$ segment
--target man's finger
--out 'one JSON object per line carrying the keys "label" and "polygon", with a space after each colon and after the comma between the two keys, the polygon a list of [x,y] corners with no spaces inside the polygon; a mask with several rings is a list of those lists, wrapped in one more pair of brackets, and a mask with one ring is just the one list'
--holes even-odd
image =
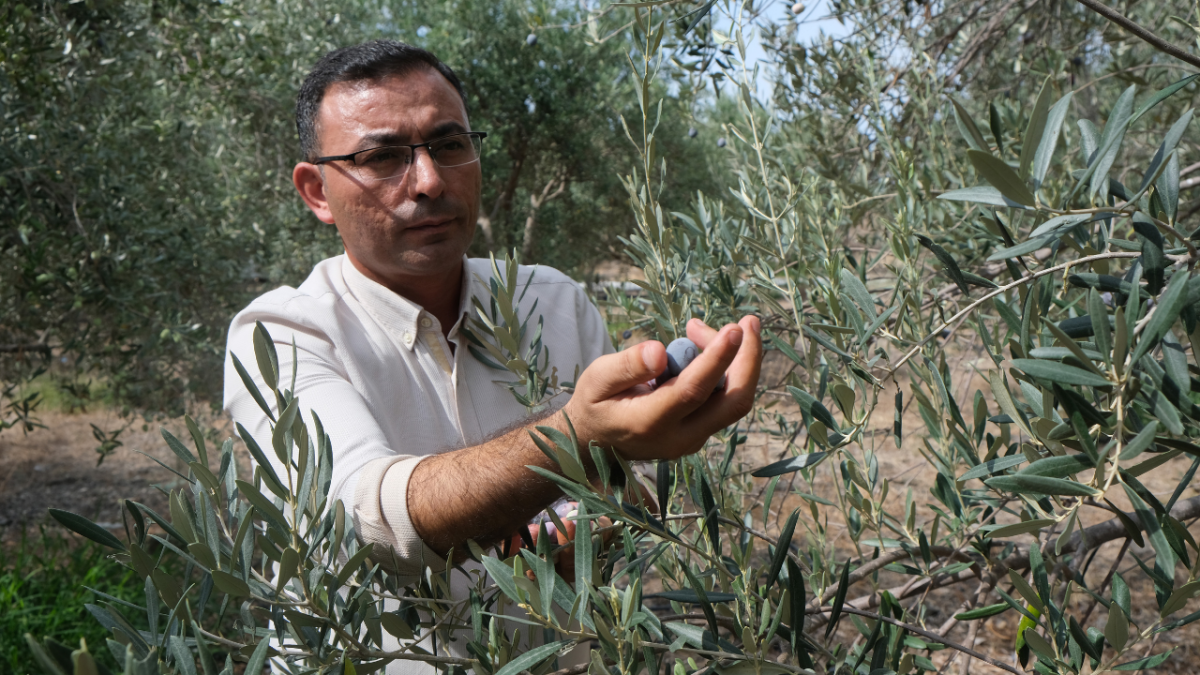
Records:
{"label": "man's finger", "polygon": [[686,333],[688,338],[693,342],[702,350],[706,348],[711,341],[715,338],[719,331],[709,326],[699,319],[695,318],[689,320],[686,326]]}
{"label": "man's finger", "polygon": [[707,346],[679,376],[662,387],[659,391],[670,391],[674,396],[670,404],[673,410],[678,414],[688,414],[700,407],[709,399],[721,378],[738,353],[745,331],[740,325],[731,324],[722,328]]}
{"label": "man's finger", "polygon": [[761,370],[762,352],[761,323],[757,317],[747,315],[738,323],[743,329],[743,340],[735,357],[726,372],[727,378],[725,389],[709,399],[689,416],[689,420],[694,420],[715,430],[725,427],[747,414],[752,406]]}
{"label": "man's finger", "polygon": [[658,341],[646,341],[618,353],[603,356],[595,360],[584,372],[581,376],[577,394],[582,393],[593,402],[603,401],[640,384],[644,384],[661,373],[666,369],[666,348]]}

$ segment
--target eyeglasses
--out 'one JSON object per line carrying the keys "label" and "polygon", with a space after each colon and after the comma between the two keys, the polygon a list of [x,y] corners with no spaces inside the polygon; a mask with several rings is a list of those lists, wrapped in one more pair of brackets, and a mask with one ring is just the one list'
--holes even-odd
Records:
{"label": "eyeglasses", "polygon": [[378,181],[402,176],[413,163],[416,149],[423,147],[427,149],[433,162],[440,168],[451,168],[472,163],[479,160],[482,139],[488,135],[484,132],[464,132],[448,135],[425,143],[409,145],[395,145],[372,148],[345,155],[319,157],[311,163],[319,165],[334,161],[346,161],[350,163],[348,168],[352,174],[362,181]]}

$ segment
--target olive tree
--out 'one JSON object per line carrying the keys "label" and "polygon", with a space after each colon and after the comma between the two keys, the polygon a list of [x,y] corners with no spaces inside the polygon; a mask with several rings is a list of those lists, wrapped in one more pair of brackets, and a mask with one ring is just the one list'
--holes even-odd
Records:
{"label": "olive tree", "polygon": [[[259,403],[275,424],[269,449],[242,435],[259,468],[240,479],[230,442],[211,463],[198,430],[195,453],[170,436],[185,488],[172,494],[170,518],[130,503],[128,544],[71,513],[55,513],[65,525],[112,547],[147,579],[146,631],[135,628],[113,602],[92,611],[115,632],[108,646],[134,672],[213,672],[212,654],[249,659],[251,669],[274,657],[295,671],[358,672],[403,659],[503,675],[549,672],[557,656],[579,644],[592,645],[589,664],[557,672],[911,673],[986,666],[1003,672],[1090,673],[1153,669],[1171,656],[1156,639],[1199,619],[1200,550],[1188,525],[1200,516],[1200,499],[1185,494],[1200,463],[1197,348],[1200,295],[1184,156],[1197,141],[1190,108],[1198,75],[1177,72],[1179,39],[1149,35],[1132,19],[1063,3],[981,3],[968,9],[896,2],[832,5],[857,31],[847,39],[804,46],[790,40],[796,19],[772,23],[752,3],[638,3],[622,9],[637,36],[631,79],[641,105],[623,124],[637,159],[623,181],[636,224],[625,250],[645,273],[640,295],[615,298],[609,311],[657,339],[673,339],[693,315],[715,324],[751,311],[761,316],[776,368],[751,416],[715,437],[707,451],[642,471],[619,460],[590,481],[581,468],[594,449],[549,428],[534,437],[561,470],[543,473],[579,504],[573,541],[513,551],[472,542],[444,568],[405,586],[388,572],[387,553],[359,547],[340,505],[326,502],[330,444],[317,419],[303,421],[265,330],[256,338],[256,365],[268,387]],[[737,113],[725,128],[728,193],[698,196],[688,209],[671,211],[662,202],[673,159],[658,141],[665,122],[654,79],[673,66],[695,74],[695,87],[718,85]],[[537,313],[521,306],[510,259],[495,266],[492,302],[475,306],[471,343],[530,407],[570,386],[541,367]],[[918,494],[881,470],[882,457],[911,448],[930,477],[929,494]],[[1003,615],[1019,624],[1010,660],[976,648],[980,626]],[[775,61],[774,93],[764,100],[746,48],[755,26]],[[465,597],[450,597],[448,580],[469,557],[485,568]],[[466,640],[467,657],[418,650],[412,642],[431,635]],[[769,437],[778,461],[750,465],[745,449],[750,434]],[[993,73],[967,82],[984,53],[1005,59],[1018,78]],[[151,546],[188,564],[182,580],[165,575],[148,553]],[[971,372],[950,367],[956,350],[972,351],[981,385],[968,397]],[[38,645],[46,668],[71,669],[69,648]],[[1145,486],[1150,472],[1178,471],[1167,500]],[[566,552],[575,557],[576,578],[563,579],[552,561]],[[954,603],[950,618],[934,624],[933,604]],[[1067,46],[1106,41],[1076,61]],[[276,452],[288,475],[271,473],[265,452]],[[1154,603],[1133,604],[1141,585],[1153,587]],[[1192,40],[1200,15],[1175,23]],[[1112,30],[1133,30],[1149,47],[1112,35]],[[905,408],[915,408],[922,429],[906,428]],[[405,641],[397,651],[383,649],[385,632]],[[90,658],[85,645],[73,655],[76,670]],[[501,616],[512,605],[525,611],[519,621]]]}

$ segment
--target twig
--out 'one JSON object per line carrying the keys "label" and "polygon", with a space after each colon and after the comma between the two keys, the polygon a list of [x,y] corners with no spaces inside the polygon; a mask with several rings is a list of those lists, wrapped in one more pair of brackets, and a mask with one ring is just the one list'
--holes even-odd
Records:
{"label": "twig", "polygon": [[1131,33],[1138,38],[1162,52],[1196,67],[1200,67],[1200,57],[1192,54],[1175,45],[1160,38],[1147,29],[1127,18],[1119,12],[1096,0],[1076,0],[1081,4]]}
{"label": "twig", "polygon": [[900,359],[890,370],[888,374],[884,379],[894,379],[900,367],[916,354],[931,340],[940,335],[941,331],[963,318],[987,301],[1012,289],[1046,275],[1082,264],[1098,260],[1120,258],[1133,258],[1140,257],[1141,253],[1120,251],[1103,253],[1081,258],[1035,272],[1003,286],[994,289],[969,305],[945,321],[937,328],[923,339]]}
{"label": "twig", "polygon": [[[934,632],[875,613],[856,609],[844,605],[841,611],[848,614],[852,614],[885,622],[918,635],[932,642],[945,645],[986,663],[1016,675],[1024,675],[1024,673],[1002,662],[993,659],[969,647],[960,644],[941,636]],[[814,614],[831,612],[833,608],[808,609],[806,614]]]}

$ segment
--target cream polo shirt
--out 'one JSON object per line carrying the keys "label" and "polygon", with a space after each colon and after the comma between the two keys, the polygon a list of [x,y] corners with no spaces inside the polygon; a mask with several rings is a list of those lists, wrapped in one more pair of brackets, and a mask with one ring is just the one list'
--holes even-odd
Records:
{"label": "cream polo shirt", "polygon": [[[232,320],[226,354],[235,354],[251,373],[256,373],[252,336],[256,321],[263,322],[277,345],[281,381],[290,382],[293,338],[299,355],[296,386],[306,422],[315,410],[333,444],[331,499],[342,499],[362,542],[393,547],[402,566],[396,572],[415,581],[424,564],[440,569],[444,561],[420,540],[407,513],[407,484],[414,467],[427,456],[481,444],[529,418],[529,413],[501,382],[513,379],[510,373],[486,366],[471,355],[459,330],[475,296],[488,306],[487,281],[493,276],[489,259],[465,259],[459,320],[449,333],[450,348],[437,319],[417,305],[362,275],[344,255],[321,261],[299,288],[283,287],[260,296]],[[537,311],[544,317],[543,342],[549,349],[550,362],[564,381],[613,348],[600,314],[575,282],[552,268],[520,266],[519,287],[533,279],[521,303],[522,317],[537,300]],[[271,447],[269,420],[249,395],[227,355],[225,367],[225,410],[265,448]],[[266,453],[278,471],[284,470],[270,451]],[[565,394],[551,404],[565,404]]]}

